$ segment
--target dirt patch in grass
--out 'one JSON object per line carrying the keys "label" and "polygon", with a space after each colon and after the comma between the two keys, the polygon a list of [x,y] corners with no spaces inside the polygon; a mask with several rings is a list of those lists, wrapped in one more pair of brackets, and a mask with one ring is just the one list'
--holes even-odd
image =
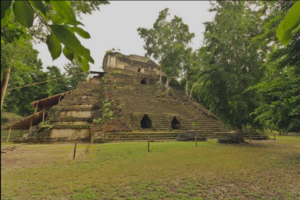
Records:
{"label": "dirt patch in grass", "polygon": [[1,173],[1,180],[2,184],[1,195],[3,199],[188,199],[192,198],[201,199],[300,199],[299,187],[300,181],[300,138],[292,137],[278,137],[276,141],[254,141],[250,144],[236,145],[229,145],[219,144],[214,140],[198,143],[198,147],[194,147],[194,142],[159,142],[150,144],[151,153],[147,153],[147,143],[143,142],[100,144],[95,145],[79,144],[78,147],[76,160],[72,160],[74,146],[70,144],[50,145],[28,145],[20,147],[15,151],[7,153],[1,158],[3,169]]}

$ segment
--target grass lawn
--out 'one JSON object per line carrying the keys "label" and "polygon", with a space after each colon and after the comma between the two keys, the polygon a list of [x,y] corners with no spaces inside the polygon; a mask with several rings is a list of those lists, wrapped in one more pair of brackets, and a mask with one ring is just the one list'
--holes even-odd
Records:
{"label": "grass lawn", "polygon": [[94,145],[78,144],[76,159],[72,160],[74,144],[36,145],[24,145],[19,147],[14,151],[2,154],[1,187],[1,199],[132,199],[261,199],[300,199],[300,137],[277,136],[277,141],[272,140],[266,141],[254,141],[250,144],[238,145],[232,145],[218,144],[215,139],[204,142],[198,142],[198,148],[191,142],[154,142],[150,144],[151,153],[147,152],[147,142],[113,143]]}

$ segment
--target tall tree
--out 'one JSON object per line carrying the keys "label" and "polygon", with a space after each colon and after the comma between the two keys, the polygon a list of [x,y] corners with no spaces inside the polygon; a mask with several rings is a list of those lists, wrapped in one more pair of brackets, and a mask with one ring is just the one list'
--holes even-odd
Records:
{"label": "tall tree", "polygon": [[[49,81],[49,88],[48,92],[50,96],[65,92],[69,90],[67,82],[67,79],[65,78],[65,74],[62,73],[60,69],[56,66],[49,66],[47,67],[48,73],[48,80],[52,80],[53,81]],[[54,79],[56,80],[53,80]]]}
{"label": "tall tree", "polygon": [[261,57],[256,42],[249,47],[251,39],[259,34],[259,29],[256,27],[261,27],[261,20],[255,11],[251,10],[250,6],[248,2],[238,1],[217,1],[213,6],[211,11],[217,12],[214,21],[205,23],[206,28],[204,36],[204,46],[200,49],[201,53],[201,63],[204,69],[201,75],[201,95],[203,100],[218,117],[225,123],[236,129],[238,137],[242,141],[241,133],[243,126],[252,125],[256,125],[254,121],[254,116],[249,115],[258,107],[258,95],[253,91],[244,91],[250,86],[257,84],[264,74],[264,70],[260,68],[263,62],[263,58]]}
{"label": "tall tree", "polygon": [[67,87],[71,90],[75,89],[77,86],[78,82],[82,82],[87,80],[87,76],[89,75],[82,70],[82,65],[79,63],[75,61],[74,61],[70,63],[69,63],[64,66],[64,68],[66,72],[67,79],[66,80]]}
{"label": "tall tree", "polygon": [[300,66],[300,56],[299,52],[300,40],[300,30],[294,32],[294,36],[285,48],[276,38],[276,29],[284,18],[286,14],[294,4],[296,2],[286,1],[279,2],[267,2],[263,4],[264,20],[263,33],[252,40],[261,44],[260,51],[267,53],[265,65],[267,72],[265,77],[260,83],[250,89],[256,89],[262,97],[260,105],[254,112],[257,116],[256,120],[265,123],[274,124],[277,129],[285,132],[294,130],[295,131],[300,131]]}
{"label": "tall tree", "polygon": [[[189,26],[183,23],[182,18],[175,16],[171,21],[167,21],[167,16],[169,16],[168,7],[160,12],[158,17],[154,24],[152,29],[138,28],[137,30],[140,36],[144,39],[145,43],[144,48],[147,51],[146,56],[152,56],[159,61],[160,67],[160,78],[159,82],[162,86],[162,71],[168,76],[166,87],[169,88],[169,77],[177,76],[181,68],[179,60],[178,56],[176,60],[177,66],[174,61],[174,64],[170,64],[171,57],[175,58],[174,55],[181,55],[180,50],[182,53],[184,48],[185,49],[191,40],[194,36],[194,34],[189,32]],[[167,66],[166,63],[170,63]]]}
{"label": "tall tree", "polygon": [[[8,43],[2,44],[2,51],[5,55],[9,56],[10,54],[14,55],[12,62],[9,62],[11,70],[10,79],[8,86],[7,93],[5,101],[3,105],[3,109],[10,112],[14,112],[23,115],[27,114],[31,114],[33,110],[30,105],[31,102],[38,99],[44,98],[48,96],[46,83],[38,85],[34,85],[29,87],[23,87],[26,85],[46,80],[48,75],[42,71],[42,65],[41,61],[37,59],[38,52],[34,50],[30,41],[22,41],[23,45],[20,45],[12,43]],[[1,60],[5,56],[1,55]],[[7,62],[3,59],[4,63]]]}

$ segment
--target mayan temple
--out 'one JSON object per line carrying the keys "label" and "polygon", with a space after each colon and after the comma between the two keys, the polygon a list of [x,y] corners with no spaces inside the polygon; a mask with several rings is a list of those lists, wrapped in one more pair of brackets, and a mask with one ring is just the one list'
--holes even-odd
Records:
{"label": "mayan temple", "polygon": [[[124,141],[135,140],[144,140],[150,138],[156,140],[170,140],[175,139],[180,134],[188,132],[200,134],[206,137],[213,137],[222,133],[222,125],[213,114],[201,105],[185,96],[183,91],[177,81],[170,82],[171,90],[169,91],[157,84],[159,77],[159,68],[157,64],[148,58],[135,55],[126,56],[119,53],[109,53],[104,57],[103,64],[103,68],[104,72],[90,72],[96,75],[88,81],[84,82],[80,82],[75,90],[43,100],[33,102],[32,105],[42,109],[41,105],[49,104],[50,100],[57,101],[56,105],[50,108],[47,113],[47,117],[41,114],[42,111],[36,113],[39,119],[43,118],[43,122],[39,124],[38,128],[26,140],[30,142],[68,142],[73,141],[96,142]],[[166,83],[166,76],[163,76],[163,82]]]}

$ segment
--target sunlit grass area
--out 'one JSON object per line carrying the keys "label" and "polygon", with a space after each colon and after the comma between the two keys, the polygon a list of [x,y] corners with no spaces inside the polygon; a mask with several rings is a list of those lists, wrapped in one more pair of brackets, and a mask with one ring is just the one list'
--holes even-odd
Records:
{"label": "sunlit grass area", "polygon": [[150,147],[151,152],[147,152],[147,142],[113,143],[92,145],[84,144],[77,144],[76,160],[72,160],[74,144],[40,145],[26,145],[19,147],[14,151],[2,155],[1,188],[1,199],[192,199],[263,199],[300,199],[299,187],[300,183],[300,137],[290,137],[278,136],[276,140],[260,141],[239,145],[230,145],[218,144],[216,140],[210,140],[198,143],[198,147],[192,142],[151,142]]}

